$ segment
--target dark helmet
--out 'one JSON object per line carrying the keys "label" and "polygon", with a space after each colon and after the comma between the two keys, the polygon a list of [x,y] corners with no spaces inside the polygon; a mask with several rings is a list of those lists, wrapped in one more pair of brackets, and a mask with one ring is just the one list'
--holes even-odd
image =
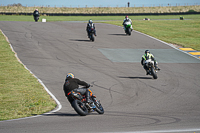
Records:
{"label": "dark helmet", "polygon": [[150,51],[149,50],[145,50],[145,54],[150,53]]}

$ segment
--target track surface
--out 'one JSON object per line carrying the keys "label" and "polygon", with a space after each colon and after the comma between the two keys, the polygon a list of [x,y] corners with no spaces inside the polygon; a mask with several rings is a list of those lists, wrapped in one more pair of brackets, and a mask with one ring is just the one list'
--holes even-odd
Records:
{"label": "track surface", "polygon": [[[55,113],[34,118],[19,120],[0,122],[0,133],[12,133],[10,132],[20,133],[26,132],[33,133],[46,133],[87,132],[156,132],[200,132],[200,60],[183,53],[161,42],[133,31],[131,36],[125,36],[123,29],[117,26],[106,24],[96,24],[97,34],[95,42],[90,42],[86,35],[85,27],[87,23],[53,22],[44,23],[26,22],[0,22],[0,29],[5,33],[21,61],[37,76],[56,97],[62,103],[62,109]],[[95,112],[85,117],[80,117],[72,108],[65,97],[62,88],[67,72],[73,72],[77,77],[95,86],[91,89],[101,102],[105,110],[105,115],[100,115]],[[155,57],[157,57],[161,70],[158,74],[158,79],[154,80],[149,76],[147,76],[140,63],[141,56],[143,55],[145,49],[149,49],[155,51]],[[117,57],[111,53],[116,50],[119,50]],[[135,54],[129,50],[136,51],[142,51]],[[124,62],[124,57],[129,60]],[[173,51],[173,54],[165,51]],[[119,60],[111,60],[116,58]],[[170,57],[170,61],[166,62]],[[132,54],[125,54],[130,52]]]}

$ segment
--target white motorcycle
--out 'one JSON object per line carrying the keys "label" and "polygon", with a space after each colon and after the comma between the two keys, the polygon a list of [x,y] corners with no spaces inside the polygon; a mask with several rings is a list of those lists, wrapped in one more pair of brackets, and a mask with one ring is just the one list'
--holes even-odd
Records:
{"label": "white motorcycle", "polygon": [[153,61],[150,59],[149,59],[145,61],[145,65],[147,66],[147,70],[149,73],[149,75],[153,76],[154,79],[157,79],[158,78],[157,74],[157,70],[156,70],[154,65],[154,61]]}
{"label": "white motorcycle", "polygon": [[124,23],[124,28],[126,29],[124,29],[126,34],[131,35],[131,23],[132,22],[128,21]]}

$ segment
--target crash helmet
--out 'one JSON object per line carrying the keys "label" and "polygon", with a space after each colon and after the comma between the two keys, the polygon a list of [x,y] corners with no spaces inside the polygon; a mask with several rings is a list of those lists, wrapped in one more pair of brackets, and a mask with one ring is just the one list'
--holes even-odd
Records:
{"label": "crash helmet", "polygon": [[149,50],[145,50],[145,54],[148,55],[146,54],[151,52]]}
{"label": "crash helmet", "polygon": [[68,78],[69,77],[74,78],[74,74],[70,73],[68,73],[66,77]]}
{"label": "crash helmet", "polygon": [[90,18],[89,23],[92,23],[92,20]]}
{"label": "crash helmet", "polygon": [[37,11],[38,11],[38,9],[34,9]]}
{"label": "crash helmet", "polygon": [[125,16],[125,19],[129,19],[128,16]]}

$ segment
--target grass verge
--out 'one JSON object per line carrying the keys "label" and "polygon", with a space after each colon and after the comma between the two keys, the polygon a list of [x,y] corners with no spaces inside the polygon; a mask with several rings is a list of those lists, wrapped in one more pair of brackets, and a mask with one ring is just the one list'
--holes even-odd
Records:
{"label": "grass verge", "polygon": [[[200,51],[200,15],[196,15],[194,19],[189,19],[191,16],[188,17],[188,20],[159,20],[141,21],[137,20],[133,21],[133,29],[149,35],[166,42],[169,43],[179,45],[183,47],[187,47],[192,48],[196,50]],[[113,24],[115,25],[122,26],[122,21],[106,21],[108,22],[103,22],[106,23]]]}
{"label": "grass verge", "polygon": [[0,31],[0,102],[0,121],[5,120],[31,116],[41,114],[49,111],[55,108],[56,107],[56,103],[54,102],[43,88],[43,87],[31,73],[26,69],[24,67],[20,62],[16,59],[15,54],[11,49],[3,34]]}
{"label": "grass verge", "polygon": [[[94,21],[114,21],[118,20],[119,21],[123,21],[125,16],[40,16],[39,22],[41,22],[43,18],[47,20],[47,22],[56,21],[89,21],[87,20],[92,19]],[[138,20],[142,20],[147,17],[148,18],[150,18],[152,20],[161,20],[168,19],[166,20],[173,19],[177,19],[177,21],[180,17],[180,15],[146,15],[144,16],[129,16],[129,18],[130,18],[134,21]],[[30,21],[34,22],[33,16],[27,15],[0,15],[0,21]],[[183,15],[184,19],[188,20],[192,19],[195,20],[200,19],[200,15]]]}

